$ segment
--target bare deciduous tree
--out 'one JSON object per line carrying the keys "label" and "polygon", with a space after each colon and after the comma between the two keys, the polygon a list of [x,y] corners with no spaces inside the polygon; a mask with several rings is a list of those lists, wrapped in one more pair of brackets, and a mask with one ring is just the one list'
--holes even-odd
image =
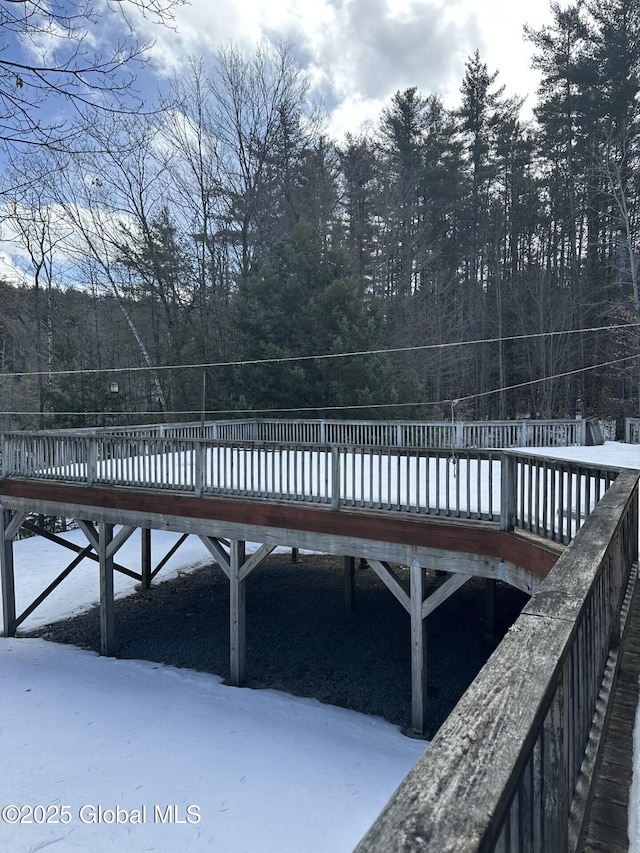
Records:
{"label": "bare deciduous tree", "polygon": [[[78,130],[69,119],[55,117],[51,107],[52,100],[61,100],[81,113],[85,108],[123,111],[132,108],[132,89],[136,67],[143,61],[150,44],[135,40],[129,15],[138,14],[163,24],[171,24],[173,11],[187,0],[108,0],[104,5],[85,0],[0,0],[0,139],[9,150],[29,145],[59,147],[62,143],[79,142]],[[128,37],[119,39],[105,54],[95,48],[90,33],[107,15],[118,15],[128,28]]]}

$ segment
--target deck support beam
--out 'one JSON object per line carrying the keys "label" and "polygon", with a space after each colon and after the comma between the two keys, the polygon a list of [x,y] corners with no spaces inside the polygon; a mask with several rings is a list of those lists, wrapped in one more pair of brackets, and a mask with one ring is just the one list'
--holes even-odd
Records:
{"label": "deck support beam", "polygon": [[425,737],[427,694],[427,645],[426,620],[423,616],[424,582],[425,571],[418,561],[413,560],[410,567],[410,603],[411,637],[412,717],[410,734],[417,737]]}
{"label": "deck support beam", "polygon": [[115,652],[115,626],[114,603],[114,563],[111,545],[113,538],[113,525],[100,522],[98,528],[98,551],[100,567],[100,654],[106,656],[113,656]]}
{"label": "deck support beam", "polygon": [[[207,536],[199,537],[228,578],[230,586],[229,599],[230,661],[229,685],[243,687],[246,680],[246,580],[251,573],[275,548],[276,544],[264,544],[246,559],[245,541],[232,539],[228,542]],[[230,548],[227,555],[226,547]]]}
{"label": "deck support beam", "polygon": [[230,543],[229,579],[230,585],[230,684],[237,687],[243,687],[246,681],[246,579],[241,577],[241,570],[245,560],[245,541],[233,540]]}
{"label": "deck support beam", "polygon": [[5,538],[12,541],[14,540],[23,524],[28,517],[29,513],[26,511],[13,511],[13,517],[5,530]]}
{"label": "deck support beam", "polygon": [[14,512],[0,507],[0,568],[3,609],[3,637],[15,636],[16,607],[15,596],[14,562],[13,547],[13,538],[7,533],[11,529]]}
{"label": "deck support beam", "polygon": [[216,563],[222,570],[229,579],[230,576],[230,558],[225,549],[222,541],[214,537],[203,535],[198,536],[213,558]]}
{"label": "deck support beam", "polygon": [[152,561],[151,538],[151,529],[146,527],[140,528],[141,540],[141,585],[143,589],[150,589],[152,577]]}
{"label": "deck support beam", "polygon": [[396,574],[387,563],[369,558],[368,563],[407,612],[410,616],[411,636],[412,722],[407,734],[417,737],[426,737],[427,679],[427,644],[426,617],[470,579],[471,575],[453,574],[430,596],[425,599],[425,581],[426,571],[416,558],[410,563],[410,590],[408,595]]}

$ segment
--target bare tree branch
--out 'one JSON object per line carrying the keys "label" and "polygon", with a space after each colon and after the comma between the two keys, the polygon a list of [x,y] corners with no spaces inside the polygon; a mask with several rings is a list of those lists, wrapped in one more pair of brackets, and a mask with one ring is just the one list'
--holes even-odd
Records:
{"label": "bare tree branch", "polygon": [[[59,147],[77,140],[77,132],[72,121],[74,113],[95,109],[111,112],[126,112],[140,110],[142,103],[134,88],[137,72],[142,66],[152,42],[139,42],[134,35],[134,16],[165,26],[173,26],[173,12],[188,0],[107,0],[102,8],[91,0],[0,0],[0,140],[9,150],[29,145]],[[100,24],[107,25],[111,16],[126,26],[126,38],[121,37],[115,42],[106,43]],[[72,116],[62,112],[70,107]]]}

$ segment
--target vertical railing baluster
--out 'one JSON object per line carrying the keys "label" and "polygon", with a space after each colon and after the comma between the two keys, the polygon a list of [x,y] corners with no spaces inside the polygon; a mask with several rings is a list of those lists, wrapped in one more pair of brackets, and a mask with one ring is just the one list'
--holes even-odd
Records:
{"label": "vertical railing baluster", "polygon": [[557,464],[552,462],[550,465],[550,492],[549,523],[550,529],[549,531],[550,537],[553,541],[557,541],[557,514],[556,510],[557,496]]}
{"label": "vertical railing baluster", "polygon": [[565,528],[565,470],[564,466],[559,465],[559,472],[558,506],[560,542],[565,543],[565,536],[564,532]]}
{"label": "vertical railing baluster", "polygon": [[576,523],[575,528],[576,532],[582,525],[584,517],[583,512],[583,469],[579,467],[576,473],[576,492],[575,496],[576,516]]}
{"label": "vertical railing baluster", "polygon": [[331,505],[333,511],[338,511],[340,506],[340,452],[338,446],[331,446]]}
{"label": "vertical railing baluster", "polygon": [[192,446],[193,447],[192,454],[195,453],[195,475],[194,490],[195,496],[199,498],[202,497],[203,491],[204,474],[203,471],[203,440],[195,442]]}

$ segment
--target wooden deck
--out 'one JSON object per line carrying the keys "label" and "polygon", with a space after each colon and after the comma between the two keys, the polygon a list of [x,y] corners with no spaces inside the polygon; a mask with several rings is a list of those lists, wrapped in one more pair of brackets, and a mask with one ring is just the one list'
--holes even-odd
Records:
{"label": "wooden deck", "polygon": [[[564,547],[528,533],[502,530],[494,523],[461,522],[457,519],[440,520],[411,514],[344,507],[337,511],[330,506],[236,497],[195,496],[169,490],[101,485],[90,485],[24,478],[0,478],[0,529],[4,635],[12,637],[23,620],[80,561],[80,554],[23,613],[17,613],[12,542],[18,530],[31,513],[76,519],[100,563],[101,645],[103,655],[115,653],[115,622],[113,604],[114,555],[134,530],[162,529],[198,536],[230,580],[230,682],[241,687],[246,680],[245,580],[258,565],[277,545],[345,556],[346,584],[353,575],[353,557],[364,558],[411,616],[412,732],[424,736],[427,714],[425,618],[474,575],[488,579],[488,591],[498,578],[531,595],[556,562]],[[434,594],[425,598],[424,584],[427,568],[445,571],[451,576]],[[396,577],[393,564],[411,566],[409,590]],[[148,548],[139,577],[142,584],[151,577]],[[245,552],[245,542],[259,543],[259,549],[249,557]],[[115,536],[114,525],[124,525]]]}
{"label": "wooden deck", "polygon": [[[501,644],[358,848],[363,851],[472,850],[579,850],[603,731],[618,670],[622,689],[629,665],[618,652],[622,613],[638,615],[640,592],[634,590],[638,553],[638,472],[549,459],[519,452],[429,450],[409,448],[267,446],[198,440],[33,434],[3,436],[0,478],[0,571],[3,605],[3,634],[11,637],[29,610],[16,612],[13,541],[31,512],[75,519],[89,543],[30,607],[34,608],[92,550],[99,563],[101,651],[113,655],[115,647],[113,576],[117,551],[139,527],[142,534],[140,583],[151,581],[149,529],[164,529],[198,536],[229,580],[230,684],[242,686],[246,670],[246,581],[258,564],[278,545],[345,556],[345,589],[352,590],[355,557],[365,559],[410,616],[412,735],[426,736],[426,619],[472,576],[486,577],[488,593],[498,578],[534,596]],[[592,798],[591,821],[611,833],[605,841],[588,839],[588,851],[626,849],[626,807],[622,801],[630,777],[631,748],[621,747],[619,734],[631,731],[637,701],[618,699],[627,719],[611,714],[609,729],[613,752],[605,754],[600,773],[605,792]],[[425,579],[428,568],[450,574],[435,593],[426,596]],[[408,585],[395,572],[396,565],[409,567]],[[258,550],[248,555],[245,545],[258,542]],[[633,631],[626,648],[638,647]]]}
{"label": "wooden deck", "polygon": [[633,731],[640,695],[640,583],[636,585],[629,616],[630,621],[622,650],[618,678],[613,697],[601,762],[590,809],[585,842],[583,849],[584,853],[626,853],[629,847],[628,822],[629,794],[633,771]]}

